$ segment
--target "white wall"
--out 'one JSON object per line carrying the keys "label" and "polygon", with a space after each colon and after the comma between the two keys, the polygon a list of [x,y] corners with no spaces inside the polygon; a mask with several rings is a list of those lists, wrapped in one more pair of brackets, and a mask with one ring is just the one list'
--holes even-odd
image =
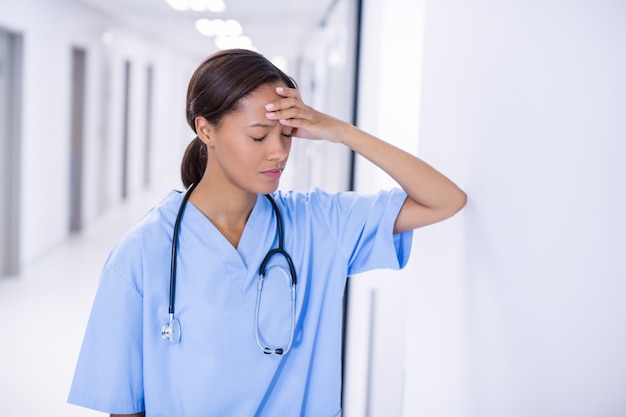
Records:
{"label": "white wall", "polygon": [[[191,130],[184,125],[184,94],[191,73],[202,57],[190,56],[147,38],[124,22],[69,0],[26,0],[18,2],[0,1],[0,26],[24,35],[22,132],[21,219],[21,265],[37,260],[69,236],[69,162],[71,67],[71,50],[75,45],[87,50],[87,71],[83,195],[84,220],[87,224],[104,211],[120,204],[121,186],[119,175],[121,163],[122,71],[124,60],[129,59],[133,66],[133,89],[131,93],[131,152],[130,193],[140,188],[142,179],[145,106],[145,68],[151,62],[155,68],[153,145],[154,159],[152,163],[154,177],[166,169],[178,169],[177,164],[171,165],[172,155],[182,154],[182,146],[191,139]],[[104,47],[100,36],[106,32],[114,32],[114,43]]]}
{"label": "white wall", "polygon": [[[365,1],[360,125],[407,150],[414,152],[453,179],[470,194],[465,211],[447,221],[416,231],[412,259],[401,273],[375,272],[358,278],[360,285],[353,286],[351,307],[364,319],[352,329],[355,347],[373,338],[372,352],[356,349],[362,377],[374,376],[357,387],[345,415],[462,416],[623,416],[626,412],[623,388],[626,384],[626,262],[626,186],[626,123],[626,3],[614,1],[433,1],[415,2],[397,0],[385,3]],[[390,185],[389,179],[360,159],[358,190],[365,191]],[[402,35],[413,32],[411,43]]]}
{"label": "white wall", "polygon": [[[461,216],[417,234],[413,254],[418,269],[409,291],[416,302],[408,306],[407,360],[405,416],[622,416],[626,414],[626,262],[626,161],[626,3],[618,1],[518,1],[484,0],[472,2],[443,0],[426,2],[423,86],[419,154],[456,180],[469,194],[469,203]],[[449,345],[458,341],[463,351]]]}

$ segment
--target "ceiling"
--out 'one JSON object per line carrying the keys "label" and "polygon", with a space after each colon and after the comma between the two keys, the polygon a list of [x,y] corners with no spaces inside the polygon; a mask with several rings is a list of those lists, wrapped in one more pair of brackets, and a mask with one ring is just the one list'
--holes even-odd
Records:
{"label": "ceiling", "polygon": [[281,55],[290,60],[297,56],[298,50],[312,32],[323,20],[327,12],[337,0],[225,0],[226,10],[222,13],[174,11],[164,0],[76,0],[94,7],[126,23],[131,24],[151,36],[176,45],[203,58],[217,49],[212,38],[201,35],[195,28],[195,21],[200,18],[236,19],[243,25],[243,34],[251,38],[258,51],[270,58],[277,55]]}

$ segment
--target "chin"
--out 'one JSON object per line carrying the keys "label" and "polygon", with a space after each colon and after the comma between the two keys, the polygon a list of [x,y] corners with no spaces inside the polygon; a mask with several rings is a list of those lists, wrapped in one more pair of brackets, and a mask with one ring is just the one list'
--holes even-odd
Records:
{"label": "chin", "polygon": [[279,187],[279,182],[272,184],[265,184],[254,187],[250,187],[248,191],[258,194],[270,194],[276,191]]}
{"label": "chin", "polygon": [[275,186],[271,187],[265,187],[264,190],[259,193],[260,194],[270,194],[276,191],[279,187],[279,186],[277,183]]}

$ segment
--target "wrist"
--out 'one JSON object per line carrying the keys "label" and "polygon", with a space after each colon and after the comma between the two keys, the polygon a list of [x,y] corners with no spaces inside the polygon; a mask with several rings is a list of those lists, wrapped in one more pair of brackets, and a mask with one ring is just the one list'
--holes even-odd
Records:
{"label": "wrist", "polygon": [[353,147],[351,145],[357,135],[358,129],[354,126],[348,123],[342,122],[336,130],[336,137],[334,142],[343,144],[349,147]]}
{"label": "wrist", "polygon": [[342,126],[338,133],[339,135],[338,142],[343,144],[349,147],[354,150],[363,140],[363,136],[364,132],[357,127],[351,124],[346,123],[344,126]]}

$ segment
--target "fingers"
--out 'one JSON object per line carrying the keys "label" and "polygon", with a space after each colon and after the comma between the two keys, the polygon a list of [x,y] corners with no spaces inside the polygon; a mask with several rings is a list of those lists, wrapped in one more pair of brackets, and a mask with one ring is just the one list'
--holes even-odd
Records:
{"label": "fingers", "polygon": [[282,122],[291,119],[300,119],[311,120],[313,116],[313,112],[311,108],[303,103],[297,90],[288,88],[276,87],[276,93],[285,98],[276,100],[264,106],[267,111],[266,118],[273,120],[279,120]]}
{"label": "fingers", "polygon": [[276,87],[276,93],[281,96],[286,97],[291,97],[296,98],[299,100],[301,100],[299,91],[296,89],[280,87]]}
{"label": "fingers", "polygon": [[279,99],[265,105],[266,110],[271,111],[276,111],[284,109],[295,106],[302,103],[299,91],[295,89],[286,88],[282,87],[276,87],[276,93],[285,98]]}
{"label": "fingers", "polygon": [[281,98],[265,105],[266,113],[266,117],[271,120],[278,120],[281,125],[296,128],[294,135],[300,138],[313,139],[326,139],[334,142],[338,141],[337,124],[334,119],[327,116],[302,102],[299,91],[295,89],[281,87],[277,87],[276,92]]}
{"label": "fingers", "polygon": [[266,113],[266,117],[271,120],[279,120],[281,123],[287,120],[312,120],[312,116],[310,111],[296,107],[290,107],[282,110],[278,110]]}

